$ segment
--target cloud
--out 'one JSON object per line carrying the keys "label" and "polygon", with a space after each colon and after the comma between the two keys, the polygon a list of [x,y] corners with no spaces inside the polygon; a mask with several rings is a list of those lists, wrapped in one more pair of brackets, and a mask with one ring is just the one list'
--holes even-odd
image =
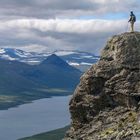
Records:
{"label": "cloud", "polygon": [[69,0],[42,0],[44,1],[36,0],[1,0],[0,3],[0,18],[3,19],[14,18],[12,19],[19,18],[28,18],[26,17],[35,18],[61,18],[59,17],[66,18],[71,18],[79,16],[93,16],[100,17],[103,15],[110,13],[128,13],[128,11],[133,10],[137,12],[139,11],[140,5],[139,1],[137,0],[110,0],[112,1],[106,0],[77,0],[73,2],[72,2]]}
{"label": "cloud", "polygon": [[[0,22],[0,29],[5,30],[9,28],[10,29],[25,29],[29,30],[30,29],[34,29],[38,30],[42,32],[53,31],[53,32],[68,33],[77,33],[75,34],[87,33],[102,32],[112,32],[118,30],[119,30],[123,27],[119,25],[124,25],[128,22],[125,20],[120,20],[116,21],[110,20],[79,20],[61,19],[51,19],[47,20],[31,19],[22,19],[18,20],[11,20]],[[110,28],[111,27],[113,28]]]}
{"label": "cloud", "polygon": [[[65,49],[69,50],[73,49],[93,52],[94,53],[99,54],[101,49],[105,44],[107,38],[115,34],[127,31],[128,27],[127,22],[130,10],[134,10],[136,13],[136,15],[139,15],[140,4],[138,0],[101,0],[77,0],[73,2],[66,0],[11,0],[0,0],[0,47],[13,47],[26,50],[27,51],[35,51],[37,52],[52,51],[56,49]],[[138,21],[135,29],[139,29]],[[110,20],[110,19],[116,17],[116,20]]]}
{"label": "cloud", "polygon": [[20,19],[16,20],[12,20],[2,21],[0,23],[0,38],[1,46],[9,46],[24,49],[30,51],[37,51],[41,52],[46,50],[47,51],[52,51],[58,49],[64,49],[69,50],[73,49],[78,50],[89,51],[98,54],[100,53],[100,49],[104,46],[106,41],[108,37],[114,34],[126,31],[127,25],[127,21],[125,20],[115,20],[117,21],[109,20],[85,20],[55,19],[44,20],[36,19]]}

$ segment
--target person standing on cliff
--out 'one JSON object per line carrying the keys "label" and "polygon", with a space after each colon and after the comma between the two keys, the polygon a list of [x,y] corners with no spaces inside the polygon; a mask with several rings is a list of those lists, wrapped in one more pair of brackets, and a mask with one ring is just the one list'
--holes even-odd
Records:
{"label": "person standing on cliff", "polygon": [[134,24],[136,21],[136,17],[133,12],[132,10],[130,13],[130,18],[128,22],[130,22],[130,32],[134,32]]}

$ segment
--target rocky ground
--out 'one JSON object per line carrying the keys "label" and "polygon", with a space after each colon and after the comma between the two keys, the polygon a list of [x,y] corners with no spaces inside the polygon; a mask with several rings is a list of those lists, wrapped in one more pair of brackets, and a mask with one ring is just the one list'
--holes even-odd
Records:
{"label": "rocky ground", "polygon": [[123,140],[140,139],[140,32],[135,32],[133,33],[124,33],[120,35],[116,35],[109,39],[106,45],[101,54],[101,59],[86,72],[81,78],[79,85],[78,85],[70,102],[70,110],[72,121],[71,127],[69,131],[68,131],[64,140]]}

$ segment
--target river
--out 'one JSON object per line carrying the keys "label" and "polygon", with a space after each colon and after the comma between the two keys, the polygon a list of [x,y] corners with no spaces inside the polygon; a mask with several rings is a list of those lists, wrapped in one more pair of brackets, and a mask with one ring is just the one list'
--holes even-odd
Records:
{"label": "river", "polygon": [[59,128],[63,127],[69,124],[70,124],[70,115],[68,109],[68,105],[70,98],[70,96],[63,96],[61,97],[56,97],[48,98],[37,100],[29,104],[24,104],[19,106],[15,108],[11,108],[7,110],[1,110],[0,113],[0,140],[17,140],[17,139],[29,136],[40,133],[45,132]]}

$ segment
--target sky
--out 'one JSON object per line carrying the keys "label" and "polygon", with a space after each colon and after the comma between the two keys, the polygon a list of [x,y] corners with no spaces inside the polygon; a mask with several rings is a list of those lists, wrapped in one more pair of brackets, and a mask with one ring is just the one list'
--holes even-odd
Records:
{"label": "sky", "polygon": [[130,11],[134,11],[137,18],[137,21],[134,28],[138,31],[140,30],[140,24],[139,20],[140,16],[140,0],[74,0],[76,1],[68,0],[0,0],[0,47],[5,48],[15,48],[24,50],[30,52],[39,52],[39,53],[58,50],[77,50],[89,52],[99,55],[102,49],[105,45],[108,39],[113,35],[118,34],[129,31],[129,26],[128,22]]}

